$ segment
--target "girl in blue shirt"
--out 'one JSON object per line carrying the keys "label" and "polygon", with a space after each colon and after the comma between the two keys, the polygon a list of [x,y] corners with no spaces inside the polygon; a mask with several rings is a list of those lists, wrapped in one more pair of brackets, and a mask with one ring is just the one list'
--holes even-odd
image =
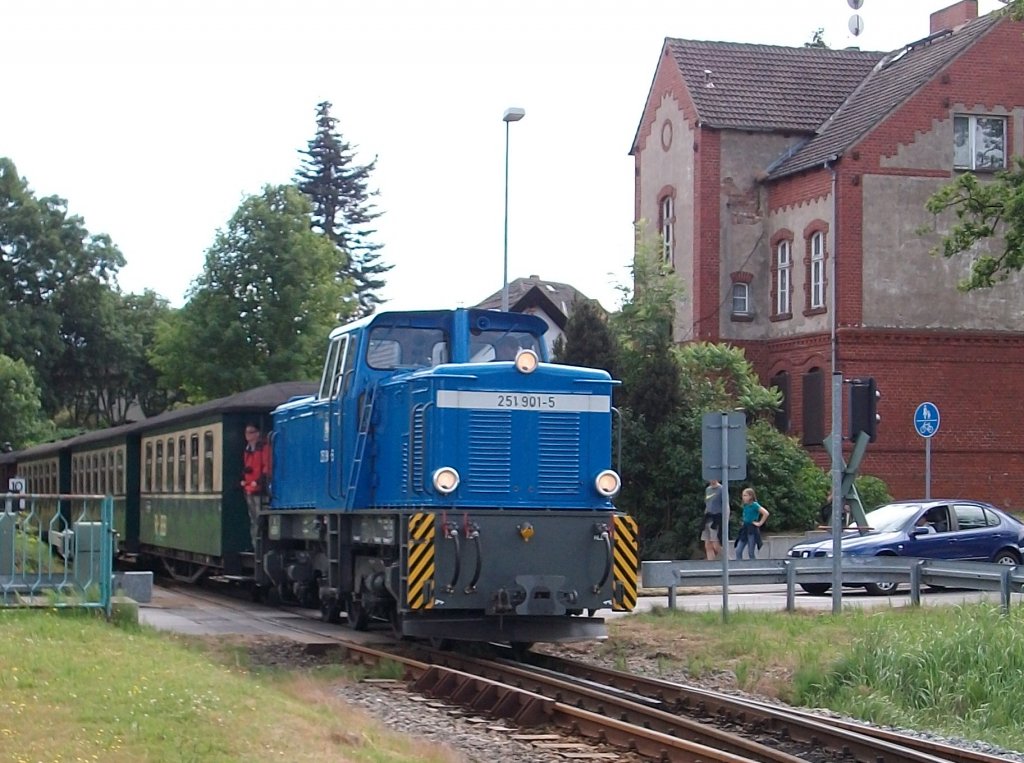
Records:
{"label": "girl in blue shirt", "polygon": [[742,492],[743,511],[742,516],[742,525],[736,540],[736,560],[741,559],[745,548],[748,549],[748,559],[756,559],[756,549],[763,545],[760,533],[760,529],[769,516],[768,510],[759,504],[756,499],[756,494],[753,488],[747,487]]}

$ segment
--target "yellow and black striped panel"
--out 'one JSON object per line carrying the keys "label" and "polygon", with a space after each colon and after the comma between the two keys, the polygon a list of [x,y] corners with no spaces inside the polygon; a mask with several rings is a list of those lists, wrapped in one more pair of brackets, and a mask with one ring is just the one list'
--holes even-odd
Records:
{"label": "yellow and black striped panel", "polygon": [[416,610],[432,608],[434,603],[432,591],[435,571],[435,530],[434,526],[435,516],[429,513],[419,513],[409,517],[408,528],[408,539],[407,604],[410,609]]}
{"label": "yellow and black striped panel", "polygon": [[639,553],[638,544],[638,529],[635,520],[627,515],[615,515],[613,519],[614,525],[613,570],[613,595],[612,608],[616,611],[632,611],[636,606],[638,594]]}

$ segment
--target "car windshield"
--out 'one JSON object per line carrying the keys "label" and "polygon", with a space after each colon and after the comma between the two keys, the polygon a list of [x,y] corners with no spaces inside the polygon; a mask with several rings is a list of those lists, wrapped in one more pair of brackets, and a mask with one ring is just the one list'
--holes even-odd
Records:
{"label": "car windshield", "polygon": [[899,503],[884,505],[866,514],[867,525],[872,530],[880,532],[891,532],[901,528],[921,511],[922,506],[918,504]]}

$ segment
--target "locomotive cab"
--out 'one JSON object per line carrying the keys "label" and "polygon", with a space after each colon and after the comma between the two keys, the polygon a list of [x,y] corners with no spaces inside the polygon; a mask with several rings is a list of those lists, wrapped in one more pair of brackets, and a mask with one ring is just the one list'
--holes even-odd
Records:
{"label": "locomotive cab", "polygon": [[611,379],[606,371],[548,364],[543,337],[548,325],[535,316],[464,309],[452,311],[382,313],[333,331],[318,394],[286,403],[274,412],[272,499],[259,561],[261,582],[303,601],[317,600],[326,619],[338,619],[344,610],[352,626],[363,629],[374,619],[388,620],[401,635],[480,640],[530,641],[601,637],[603,621],[580,614],[604,608],[631,609],[636,598],[636,531],[631,519],[612,505],[620,480],[611,467]]}

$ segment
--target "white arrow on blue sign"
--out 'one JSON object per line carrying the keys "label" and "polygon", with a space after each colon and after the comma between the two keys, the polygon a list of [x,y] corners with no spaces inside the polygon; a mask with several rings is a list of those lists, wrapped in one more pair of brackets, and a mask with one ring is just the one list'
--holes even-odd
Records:
{"label": "white arrow on blue sign", "polygon": [[940,414],[936,405],[930,402],[923,402],[917,406],[914,416],[914,424],[917,434],[925,438],[930,438],[938,432],[940,425]]}

